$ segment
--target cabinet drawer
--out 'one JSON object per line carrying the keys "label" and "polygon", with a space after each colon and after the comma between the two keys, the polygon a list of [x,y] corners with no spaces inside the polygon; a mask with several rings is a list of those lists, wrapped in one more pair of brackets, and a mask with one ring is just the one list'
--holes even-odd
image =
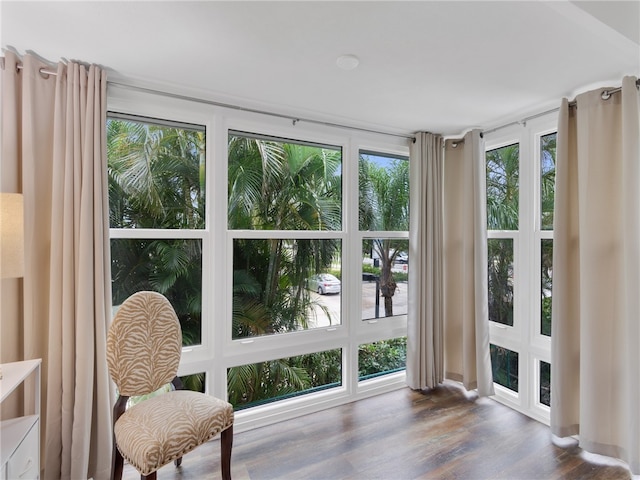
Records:
{"label": "cabinet drawer", "polygon": [[6,466],[6,471],[7,479],[32,480],[37,480],[39,477],[39,454],[38,421],[36,421],[13,454],[9,459]]}

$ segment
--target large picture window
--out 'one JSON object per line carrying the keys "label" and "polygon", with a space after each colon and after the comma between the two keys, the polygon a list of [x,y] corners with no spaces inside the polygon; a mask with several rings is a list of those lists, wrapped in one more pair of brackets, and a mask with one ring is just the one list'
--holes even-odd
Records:
{"label": "large picture window", "polygon": [[497,399],[543,422],[549,422],[551,392],[549,379],[552,296],[553,249],[553,223],[556,143],[555,120],[551,114],[515,127],[509,127],[495,131],[485,137],[487,144],[486,159],[488,300],[491,342],[491,358]]}
{"label": "large picture window", "polygon": [[408,284],[410,276],[408,221],[409,217],[408,140],[346,131],[331,127],[304,128],[264,116],[112,87],[110,95],[107,135],[109,168],[110,224],[114,308],[137,290],[155,290],[166,295],[178,313],[183,333],[183,348],[179,373],[198,389],[229,400],[237,411],[235,426],[239,431],[404,386]]}

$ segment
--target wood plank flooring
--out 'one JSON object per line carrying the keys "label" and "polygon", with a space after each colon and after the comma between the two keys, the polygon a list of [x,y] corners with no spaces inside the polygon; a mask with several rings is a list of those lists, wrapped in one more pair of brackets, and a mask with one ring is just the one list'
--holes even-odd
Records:
{"label": "wood plank flooring", "polygon": [[[548,427],[490,399],[477,399],[474,394],[469,394],[456,384],[447,382],[442,386],[424,393],[403,389],[269,426],[235,435],[232,462],[232,475],[235,480],[281,479],[287,480],[373,480],[436,479],[448,480],[515,479],[519,480],[540,479],[627,480],[632,478],[628,469],[621,465],[602,465],[585,460],[578,447],[563,448],[553,445]],[[158,480],[220,479],[220,445],[218,439],[202,446],[185,456],[181,467],[176,469],[171,463],[158,471]],[[124,480],[139,479],[137,471],[125,464]]]}

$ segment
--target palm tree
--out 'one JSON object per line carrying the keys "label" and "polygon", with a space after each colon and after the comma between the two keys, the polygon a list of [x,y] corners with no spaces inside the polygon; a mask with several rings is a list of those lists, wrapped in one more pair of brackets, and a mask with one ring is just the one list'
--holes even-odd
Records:
{"label": "palm tree", "polygon": [[[204,183],[205,137],[202,131],[168,127],[135,121],[110,118],[107,123],[107,141],[110,223],[112,228],[142,228],[195,229],[204,228]],[[201,275],[202,244],[197,240],[173,239],[115,239],[111,241],[112,255],[113,300],[116,306],[131,294],[140,290],[155,290],[167,296],[177,312],[183,331],[183,343],[187,345],[201,343]]]}
{"label": "palm tree", "polygon": [[110,206],[110,224],[112,228],[162,228],[195,229],[204,227],[204,177],[205,143],[204,132],[115,119],[109,119],[107,123],[107,142]]}
{"label": "palm tree", "polygon": [[[337,150],[329,150],[311,146],[260,139],[241,135],[229,135],[229,229],[274,230],[337,230],[341,224],[341,153]],[[239,239],[234,242],[234,280],[242,282],[234,285],[234,291],[238,297],[234,332],[238,335],[269,333],[282,332],[305,328],[311,299],[303,284],[307,277],[331,265],[340,244],[335,240],[304,240],[273,238],[267,240]],[[255,315],[258,311],[271,318],[258,320]],[[242,312],[243,305],[251,311]],[[245,287],[253,282],[251,290]]]}
{"label": "palm tree", "polygon": [[[359,208],[360,216],[359,220],[360,230],[365,231],[403,231],[409,229],[409,161],[391,158],[390,167],[378,165],[366,155],[361,154],[359,165],[359,177],[360,185]],[[385,316],[393,316],[393,297],[397,288],[397,284],[392,271],[392,267],[406,240],[382,239],[373,239],[371,247],[380,261],[380,295],[384,298]]]}
{"label": "palm tree", "polygon": [[487,226],[489,230],[518,230],[519,184],[519,144],[514,144],[486,152],[487,186]]}
{"label": "palm tree", "polygon": [[555,182],[555,167],[556,149],[557,133],[541,136],[541,152],[540,150],[541,165],[541,228],[545,230],[553,230],[553,222]]}
{"label": "palm tree", "polygon": [[[341,228],[341,151],[262,139],[242,135],[229,135],[228,190],[228,227],[237,230],[337,230]],[[337,240],[271,238],[267,239],[235,239],[233,247],[233,338],[288,332],[308,327],[307,320],[314,303],[304,283],[310,275],[330,266],[341,246]],[[340,380],[341,357],[327,351],[314,354],[234,367],[229,370],[228,387],[230,402],[237,406],[267,401]]]}
{"label": "palm tree", "polygon": [[[555,195],[555,167],[557,132],[541,137],[540,144],[541,172],[541,230],[553,230],[554,199]],[[552,284],[553,239],[543,239],[541,245],[541,334],[551,336]]]}
{"label": "palm tree", "polygon": [[[489,230],[518,230],[519,186],[519,144],[514,144],[486,152],[487,192],[487,226]],[[491,321],[513,326],[513,239],[488,239],[488,252],[489,316]]]}

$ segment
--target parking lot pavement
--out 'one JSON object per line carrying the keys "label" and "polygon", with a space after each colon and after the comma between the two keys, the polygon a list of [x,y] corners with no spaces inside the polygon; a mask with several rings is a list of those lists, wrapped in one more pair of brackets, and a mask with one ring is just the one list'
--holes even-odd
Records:
{"label": "parking lot pavement", "polygon": [[[333,325],[338,325],[342,323],[340,314],[342,294],[319,295],[315,292],[311,292],[311,298],[317,304],[314,309],[314,313],[309,320],[310,328],[325,327]],[[362,319],[367,320],[376,318],[376,285],[375,281],[362,281]],[[407,314],[407,306],[408,282],[398,282],[396,291],[393,297],[393,315],[402,315]],[[384,297],[379,297],[378,318],[385,317],[384,302]],[[328,316],[321,306],[325,307],[329,314]]]}

